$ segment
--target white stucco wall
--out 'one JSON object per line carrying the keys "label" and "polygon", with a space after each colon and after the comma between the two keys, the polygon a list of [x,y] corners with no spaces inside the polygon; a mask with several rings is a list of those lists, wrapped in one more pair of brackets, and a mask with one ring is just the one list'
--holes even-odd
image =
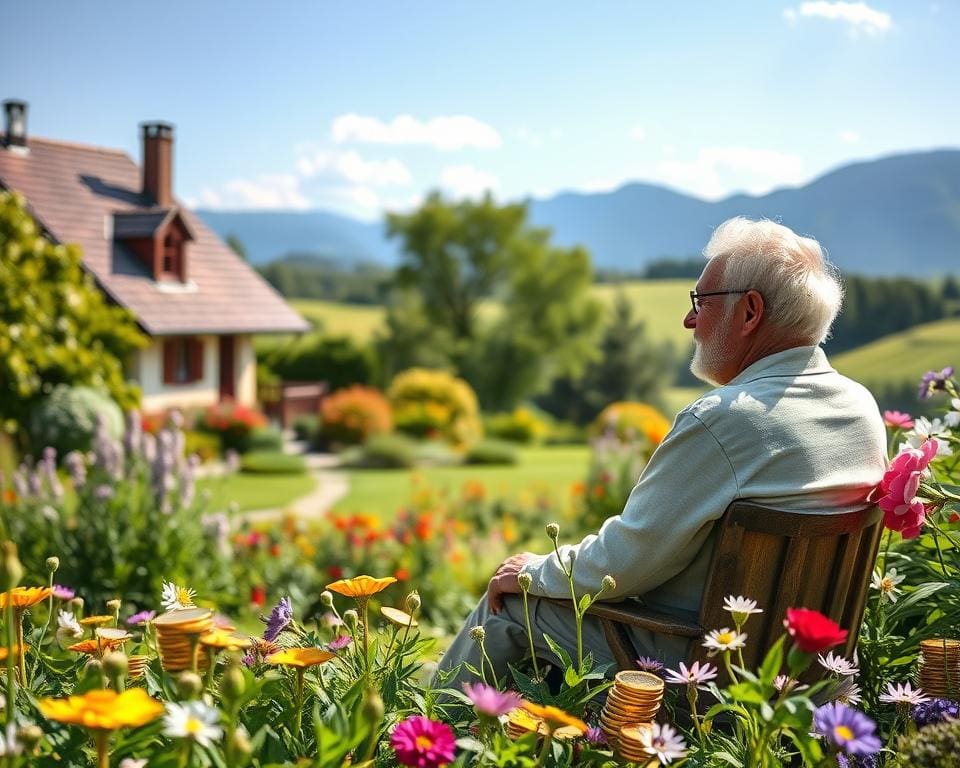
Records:
{"label": "white stucco wall", "polygon": [[256,360],[252,336],[236,336],[235,341],[235,377],[236,401],[247,406],[254,406],[257,401],[256,376]]}

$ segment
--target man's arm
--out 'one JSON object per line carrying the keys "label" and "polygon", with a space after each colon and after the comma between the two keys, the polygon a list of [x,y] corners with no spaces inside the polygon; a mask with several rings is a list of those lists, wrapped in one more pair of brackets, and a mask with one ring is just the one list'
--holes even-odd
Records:
{"label": "man's arm", "polygon": [[[640,595],[673,577],[690,564],[704,542],[713,522],[720,518],[730,502],[738,496],[738,486],[734,470],[717,439],[692,413],[685,411],[679,415],[674,427],[654,453],[629,497],[622,513],[605,521],[596,535],[588,535],[578,545],[560,547],[561,557],[568,563],[571,550],[575,552],[574,577],[577,594],[597,593],[604,575],[611,574],[617,582],[616,591],[604,593],[604,600]],[[569,586],[555,554],[530,560],[522,570],[533,578],[530,594],[561,598],[569,597]]]}

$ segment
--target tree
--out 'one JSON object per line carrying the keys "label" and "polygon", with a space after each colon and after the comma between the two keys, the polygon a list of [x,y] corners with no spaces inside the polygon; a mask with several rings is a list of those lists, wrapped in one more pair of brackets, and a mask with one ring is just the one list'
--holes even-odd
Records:
{"label": "tree", "polygon": [[472,384],[485,408],[507,409],[531,394],[544,390],[557,375],[577,375],[595,354],[594,344],[602,319],[602,307],[589,293],[592,277],[589,254],[582,248],[561,249],[550,244],[550,231],[528,226],[526,204],[497,205],[489,194],[480,201],[447,202],[437,193],[432,193],[418,210],[408,215],[388,215],[387,234],[402,240],[402,259],[395,278],[397,289],[387,313],[387,332],[378,344],[391,360],[385,365],[387,374],[415,361],[424,366],[429,356],[434,366],[449,368]]}
{"label": "tree", "polygon": [[249,258],[247,250],[243,243],[237,235],[231,233],[226,236],[226,245],[237,255],[243,260],[249,262]]}
{"label": "tree", "polygon": [[58,384],[85,385],[104,390],[123,408],[135,407],[139,401],[139,388],[125,379],[123,363],[133,351],[148,343],[128,309],[110,305],[82,264],[80,250],[77,246],[55,244],[43,237],[19,194],[0,192],[0,421],[5,431],[25,439],[24,425],[32,407]]}

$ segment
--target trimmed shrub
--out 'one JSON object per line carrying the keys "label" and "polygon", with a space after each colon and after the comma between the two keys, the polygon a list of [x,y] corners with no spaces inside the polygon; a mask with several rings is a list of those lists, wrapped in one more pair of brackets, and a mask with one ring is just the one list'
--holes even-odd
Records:
{"label": "trimmed shrub", "polygon": [[587,428],[583,427],[568,421],[557,421],[552,423],[545,441],[547,445],[561,445],[584,444],[588,442]]}
{"label": "trimmed shrub", "polygon": [[417,442],[401,434],[381,434],[372,436],[357,453],[352,462],[353,466],[368,468],[411,468],[417,463]]}
{"label": "trimmed shrub", "polygon": [[440,437],[458,447],[468,447],[482,436],[482,428],[479,418],[476,395],[467,382],[444,371],[419,368],[413,368],[398,374],[391,383],[387,395],[393,408],[395,424],[398,430],[419,438],[433,438]]}
{"label": "trimmed shrub", "polygon": [[247,441],[247,451],[283,451],[283,435],[281,430],[275,427],[269,426],[256,428],[250,432]]}
{"label": "trimmed shrub", "polygon": [[226,401],[210,406],[198,415],[195,425],[197,429],[219,435],[224,451],[231,449],[242,453],[249,450],[249,440],[252,432],[267,425],[266,417],[255,409],[244,406],[231,401]]}
{"label": "trimmed shrub", "polygon": [[465,458],[465,463],[479,465],[512,465],[518,462],[518,454],[515,446],[508,442],[495,440],[482,440],[471,447],[467,452]]}
{"label": "trimmed shrub", "polygon": [[267,474],[303,474],[306,470],[306,465],[302,456],[274,451],[255,451],[243,455],[241,459],[241,471],[246,473]]}
{"label": "trimmed shrub", "polygon": [[297,416],[292,425],[292,429],[297,440],[306,442],[310,445],[314,445],[317,439],[320,429],[320,420],[318,415],[308,415]]}
{"label": "trimmed shrub", "polygon": [[196,431],[184,431],[184,437],[185,441],[184,448],[184,452],[186,456],[198,455],[203,463],[218,458],[222,452],[222,447],[220,439],[216,434]]}
{"label": "trimmed shrub", "polygon": [[335,392],[321,401],[321,434],[331,442],[347,445],[362,444],[374,435],[385,434],[392,430],[393,423],[390,405],[381,392],[373,388],[359,386],[355,386]]}
{"label": "trimmed shrub", "polygon": [[638,402],[623,401],[610,404],[598,415],[591,428],[591,434],[598,436],[612,429],[620,441],[631,442],[641,439],[648,441],[654,447],[660,443],[670,429],[670,422],[658,411],[650,405]]}
{"label": "trimmed shrub", "polygon": [[549,423],[532,409],[525,407],[519,407],[508,413],[493,414],[488,420],[486,426],[487,435],[500,439],[523,444],[534,444],[539,443],[545,438],[549,431]]}
{"label": "trimmed shrub", "polygon": [[29,430],[32,446],[38,453],[47,447],[54,447],[61,458],[74,449],[84,452],[90,450],[99,418],[103,421],[109,437],[116,440],[122,436],[124,429],[123,414],[119,407],[109,396],[89,387],[73,387],[63,384],[54,387],[50,395],[38,403],[31,412]]}
{"label": "trimmed shrub", "polygon": [[326,381],[332,391],[357,384],[366,385],[374,380],[376,369],[376,360],[370,348],[359,345],[348,336],[329,336],[315,332],[293,340],[270,353],[265,360],[267,368],[282,380],[291,381]]}

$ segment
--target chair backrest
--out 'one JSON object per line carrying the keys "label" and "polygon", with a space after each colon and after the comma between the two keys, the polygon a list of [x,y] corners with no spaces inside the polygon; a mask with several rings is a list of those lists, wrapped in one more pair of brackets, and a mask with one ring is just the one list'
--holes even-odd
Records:
{"label": "chair backrest", "polygon": [[[841,514],[811,514],[781,511],[737,500],[726,511],[717,531],[713,555],[699,616],[701,626],[708,630],[732,625],[730,614],[723,609],[723,599],[729,595],[742,595],[757,601],[764,613],[751,616],[745,630],[749,638],[743,657],[747,668],[756,668],[767,650],[784,630],[783,623],[788,607],[803,607],[816,610],[828,616],[849,632],[845,647],[834,649],[850,657],[855,647],[882,530],[880,510],[876,506]],[[705,658],[705,649],[700,648],[699,657]]]}

